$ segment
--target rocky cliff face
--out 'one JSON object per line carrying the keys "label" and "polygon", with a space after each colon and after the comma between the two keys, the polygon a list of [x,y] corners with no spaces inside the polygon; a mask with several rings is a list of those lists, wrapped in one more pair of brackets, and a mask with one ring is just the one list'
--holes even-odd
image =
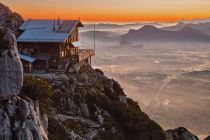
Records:
{"label": "rocky cliff face", "polygon": [[11,30],[5,27],[0,27],[0,65],[0,74],[1,72],[0,79],[0,99],[8,99],[13,96],[18,95],[23,83],[23,72],[22,65],[20,59],[18,55],[16,40],[15,36],[14,35],[11,31]]}
{"label": "rocky cliff face", "polygon": [[19,94],[19,92],[22,86],[23,80],[23,71],[19,56],[18,55],[16,39],[15,34],[17,35],[18,28],[23,21],[21,17],[18,13],[13,13],[8,7],[0,3],[0,65],[0,74],[1,72],[0,79],[0,99],[4,100]]}
{"label": "rocky cliff face", "polygon": [[132,100],[127,98],[119,84],[114,80],[108,78],[104,76],[102,71],[94,69],[87,65],[82,65],[78,64],[72,68],[65,74],[37,74],[33,76],[49,81],[48,82],[51,86],[53,90],[52,97],[52,111],[49,116],[49,125],[48,129],[49,133],[49,138],[55,140],[59,140],[61,136],[65,136],[64,139],[123,139],[158,140],[162,140],[166,139],[165,134],[161,127],[153,121],[145,114],[141,111],[137,103]]}
{"label": "rocky cliff face", "polygon": [[22,98],[18,96],[22,87],[23,83],[23,74],[22,65],[18,56],[17,49],[16,40],[14,35],[10,28],[4,26],[0,26],[0,126],[1,124],[0,131],[0,140],[10,140],[14,139],[21,140],[47,140],[48,138],[47,134],[48,122],[46,115],[40,114],[39,107],[39,103],[32,100],[26,97]]}

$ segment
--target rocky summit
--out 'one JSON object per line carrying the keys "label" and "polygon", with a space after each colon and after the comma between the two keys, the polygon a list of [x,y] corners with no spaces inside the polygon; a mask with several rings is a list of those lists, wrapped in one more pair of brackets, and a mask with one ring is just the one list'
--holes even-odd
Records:
{"label": "rocky summit", "polygon": [[90,139],[125,139],[156,140],[164,140],[166,139],[164,130],[156,123],[149,118],[146,114],[142,112],[137,103],[132,100],[127,98],[118,82],[105,76],[101,70],[94,70],[91,66],[83,64],[77,64],[66,73],[33,74],[33,77],[46,81],[47,81],[52,89],[52,94],[51,98],[52,102],[51,107],[51,112],[49,116],[49,122],[48,133],[49,139],[59,140],[61,136],[66,136],[62,139],[79,139],[83,140]]}

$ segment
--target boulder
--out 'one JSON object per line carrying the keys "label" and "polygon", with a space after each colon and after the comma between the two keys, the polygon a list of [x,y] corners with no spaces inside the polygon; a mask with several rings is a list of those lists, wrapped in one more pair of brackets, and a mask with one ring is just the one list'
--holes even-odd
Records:
{"label": "boulder", "polygon": [[166,131],[166,136],[167,138],[165,139],[170,140],[199,140],[197,136],[196,136],[190,132],[185,128],[184,127],[180,127],[178,128],[177,128],[173,130],[171,129]]}
{"label": "boulder", "polygon": [[16,39],[13,33],[7,28],[0,28],[0,74],[0,99],[6,100],[14,96],[18,95],[22,86],[23,82],[23,70],[21,62],[19,57],[17,48]]}

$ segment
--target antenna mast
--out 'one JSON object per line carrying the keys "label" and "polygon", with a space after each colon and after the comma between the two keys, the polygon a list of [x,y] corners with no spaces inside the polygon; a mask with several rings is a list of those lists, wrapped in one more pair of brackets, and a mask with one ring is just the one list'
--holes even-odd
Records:
{"label": "antenna mast", "polygon": [[95,23],[94,25],[94,52],[95,50],[95,44],[96,46],[95,39],[95,35],[96,37],[95,30]]}
{"label": "antenna mast", "polygon": [[56,22],[54,18],[53,29],[54,32],[56,28],[55,26],[55,22]]}

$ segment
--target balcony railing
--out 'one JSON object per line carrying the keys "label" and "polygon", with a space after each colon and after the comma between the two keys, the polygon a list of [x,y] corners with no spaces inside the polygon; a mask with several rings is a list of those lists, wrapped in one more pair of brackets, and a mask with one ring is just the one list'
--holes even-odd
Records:
{"label": "balcony railing", "polygon": [[94,55],[95,55],[95,51],[92,49],[80,49],[77,57],[78,57],[78,61],[80,62],[85,60]]}
{"label": "balcony railing", "polygon": [[70,49],[70,55],[74,55],[79,52],[79,48],[77,47],[73,47],[71,48]]}

